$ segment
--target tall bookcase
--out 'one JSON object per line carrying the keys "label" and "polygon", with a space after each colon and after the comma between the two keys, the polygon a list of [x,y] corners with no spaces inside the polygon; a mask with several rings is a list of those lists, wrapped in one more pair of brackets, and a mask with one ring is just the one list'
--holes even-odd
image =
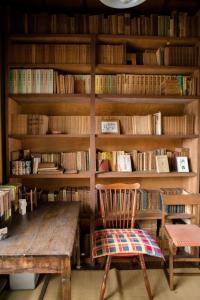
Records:
{"label": "tall bookcase", "polygon": [[[31,63],[7,62],[6,78],[8,83],[9,69],[53,69],[62,73],[77,74],[89,74],[91,78],[91,94],[9,94],[6,85],[7,105],[6,111],[7,117],[7,130],[6,134],[7,146],[7,177],[10,182],[20,181],[24,184],[32,187],[36,186],[48,189],[56,189],[63,186],[90,186],[90,203],[92,214],[82,217],[83,224],[88,223],[92,230],[94,226],[94,215],[96,204],[95,183],[124,182],[139,182],[144,189],[156,189],[172,187],[180,187],[194,193],[199,192],[199,89],[194,96],[146,95],[139,95],[131,94],[127,95],[107,94],[95,94],[95,75],[133,74],[140,75],[194,75],[197,84],[199,77],[199,66],[175,66],[112,64],[98,64],[97,59],[98,44],[110,44],[115,45],[122,44],[128,47],[142,51],[146,49],[155,49],[169,45],[176,45],[180,46],[195,45],[199,44],[199,38],[183,38],[156,36],[139,36],[108,34],[37,34],[10,34],[8,40],[8,52],[12,54],[12,50],[15,45],[42,44],[52,45],[67,44],[88,44],[90,48],[90,63],[86,64],[66,63]],[[160,148],[166,148],[172,151],[183,146],[190,149],[190,172],[186,173],[171,172],[167,173],[158,173],[154,171],[112,172],[100,173],[96,171],[97,149],[104,151],[121,150],[130,151],[134,149],[145,151]],[[121,134],[117,135],[111,134],[96,134],[96,116],[126,116],[154,114],[159,111],[164,115],[175,116],[190,114],[195,115],[194,133],[189,135],[147,135]],[[12,176],[10,170],[11,150],[28,149],[34,152],[54,152],[86,150],[90,149],[90,171],[81,173],[73,174],[41,175],[37,174]],[[39,114],[61,116],[90,116],[90,134],[80,134],[22,135],[13,135],[11,131],[11,114]],[[137,217],[144,220],[161,219],[161,212],[140,212]]]}

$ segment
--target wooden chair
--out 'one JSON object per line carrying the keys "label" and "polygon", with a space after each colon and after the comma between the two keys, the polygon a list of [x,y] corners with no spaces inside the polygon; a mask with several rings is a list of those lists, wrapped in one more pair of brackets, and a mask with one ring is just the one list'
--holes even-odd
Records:
{"label": "wooden chair", "polygon": [[92,237],[93,248],[92,249],[92,255],[94,259],[103,256],[107,257],[103,279],[101,287],[99,300],[103,300],[106,287],[106,282],[111,263],[112,256],[127,256],[131,257],[138,256],[142,271],[144,276],[144,280],[149,299],[153,299],[145,265],[144,254],[162,257],[161,251],[157,244],[145,231],[138,229],[134,229],[136,208],[136,193],[140,186],[138,183],[132,184],[123,184],[119,184],[101,185],[100,184],[96,185],[96,188],[99,192],[100,208],[104,229],[95,231]]}
{"label": "wooden chair", "polygon": [[[169,273],[165,270],[167,277],[170,289],[173,290],[174,288],[174,275],[200,275],[197,273],[186,273],[182,272],[176,273],[174,271],[174,262],[200,262],[199,254],[200,240],[199,216],[200,208],[200,194],[188,194],[186,195],[163,195],[162,218],[162,244],[164,239],[168,241],[169,255]],[[179,205],[185,207],[185,213],[167,213],[167,205]],[[177,251],[179,247],[191,247],[193,254],[197,253],[191,257],[191,255],[177,255]],[[173,220],[177,219],[190,220],[190,224],[166,224],[166,220],[173,219]]]}

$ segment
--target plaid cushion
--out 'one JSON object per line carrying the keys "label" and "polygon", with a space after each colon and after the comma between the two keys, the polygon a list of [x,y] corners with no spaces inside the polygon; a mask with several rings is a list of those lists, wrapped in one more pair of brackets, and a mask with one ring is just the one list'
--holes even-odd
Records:
{"label": "plaid cushion", "polygon": [[93,258],[110,255],[127,255],[132,256],[140,254],[149,254],[147,255],[163,258],[163,255],[156,241],[150,237],[148,233],[143,230],[137,229],[105,229],[99,230],[94,232],[93,237],[93,247],[92,254]]}

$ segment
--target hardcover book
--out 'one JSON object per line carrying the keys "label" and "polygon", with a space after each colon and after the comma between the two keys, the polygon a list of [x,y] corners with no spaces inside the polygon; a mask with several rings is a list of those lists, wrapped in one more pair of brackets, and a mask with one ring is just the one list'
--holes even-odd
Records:
{"label": "hardcover book", "polygon": [[156,169],[158,173],[170,172],[169,171],[169,166],[168,159],[167,155],[159,155],[155,157],[156,159]]}

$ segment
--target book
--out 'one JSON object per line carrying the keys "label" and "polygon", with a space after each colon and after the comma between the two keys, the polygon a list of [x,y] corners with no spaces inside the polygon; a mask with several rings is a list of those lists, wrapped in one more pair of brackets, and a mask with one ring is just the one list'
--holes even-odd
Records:
{"label": "book", "polygon": [[109,160],[107,159],[100,159],[99,162],[99,172],[108,172],[109,170]]}
{"label": "book", "polygon": [[120,154],[117,156],[117,160],[118,170],[120,172],[132,172],[131,159],[131,158],[130,154]]}
{"label": "book", "polygon": [[156,157],[155,155],[156,163],[156,171],[159,173],[169,172],[169,166],[168,159],[167,155],[157,155]]}
{"label": "book", "polygon": [[158,112],[153,115],[154,129],[154,134],[157,135],[161,135],[162,133],[162,119],[161,112]]}
{"label": "book", "polygon": [[186,156],[177,156],[176,158],[177,168],[177,172],[189,172],[188,157]]}

